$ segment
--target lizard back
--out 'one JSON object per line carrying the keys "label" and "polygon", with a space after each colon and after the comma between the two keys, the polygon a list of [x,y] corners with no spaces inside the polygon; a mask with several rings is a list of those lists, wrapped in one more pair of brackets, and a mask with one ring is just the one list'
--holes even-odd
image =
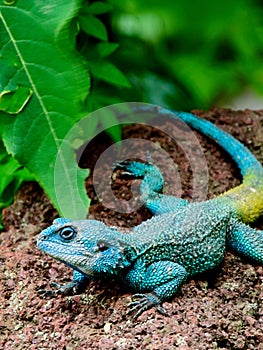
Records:
{"label": "lizard back", "polygon": [[[143,259],[147,265],[157,261],[167,259],[175,262],[185,267],[190,276],[215,267],[223,260],[226,246],[226,237],[230,208],[226,208],[219,212],[216,203],[209,201],[210,202],[192,203],[187,207],[183,207],[172,213],[169,213],[154,217],[135,227],[131,234],[126,235],[129,240],[128,244],[136,250],[136,259]],[[210,218],[213,217],[212,224]]]}

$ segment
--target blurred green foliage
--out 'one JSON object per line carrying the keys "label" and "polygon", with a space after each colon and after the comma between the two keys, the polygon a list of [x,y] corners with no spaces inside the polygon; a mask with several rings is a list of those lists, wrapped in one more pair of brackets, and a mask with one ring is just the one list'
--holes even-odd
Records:
{"label": "blurred green foliage", "polygon": [[[195,2],[166,0],[161,1],[151,0],[110,0],[104,4],[111,4],[106,16],[97,12],[97,16],[105,27],[107,35],[97,35],[97,39],[104,43],[109,40],[119,44],[119,48],[110,56],[109,61],[121,70],[132,84],[132,88],[126,88],[126,84],[121,88],[108,89],[106,85],[95,79],[91,90],[91,94],[99,105],[122,101],[144,101],[163,105],[176,109],[189,110],[193,108],[201,108],[206,109],[217,104],[224,103],[240,93],[245,87],[249,87],[258,93],[263,94],[263,8],[259,0],[228,0],[214,1],[200,0]],[[94,43],[90,38],[81,37],[80,46],[85,46],[87,53]],[[102,73],[106,75],[107,67],[100,67]],[[95,73],[93,65],[90,73]],[[97,73],[95,78],[102,78]],[[110,75],[114,75],[109,69]]]}
{"label": "blurred green foliage", "polygon": [[[43,4],[34,0],[22,0],[12,1],[0,0],[0,29],[1,33],[0,78],[0,168],[2,179],[0,186],[0,210],[10,204],[21,182],[36,178],[41,184],[57,209],[61,209],[57,202],[53,166],[63,139],[72,126],[87,113],[115,103],[131,101],[147,102],[164,106],[177,110],[205,109],[227,102],[247,88],[263,95],[263,6],[259,0],[201,0],[197,1],[173,0],[72,0],[65,2],[61,0],[46,0]],[[78,167],[75,163],[73,168],[63,160],[64,168],[60,175],[61,188],[71,188],[68,208],[71,212],[71,203],[79,214],[84,202],[84,216],[87,202],[84,184],[84,173],[79,174],[78,181],[74,184],[72,176],[63,176]],[[116,142],[121,136],[120,127],[114,113],[98,121]],[[82,193],[82,202],[78,203],[73,197],[78,191]]]}
{"label": "blurred green foliage", "polygon": [[0,232],[3,228],[1,221],[2,213],[1,215],[1,210],[11,204],[14,196],[23,181],[27,181],[34,180],[34,175],[30,174],[28,170],[21,166],[16,159],[7,154],[6,150],[1,140],[0,141],[0,161],[1,167],[0,165],[1,170],[0,185]]}

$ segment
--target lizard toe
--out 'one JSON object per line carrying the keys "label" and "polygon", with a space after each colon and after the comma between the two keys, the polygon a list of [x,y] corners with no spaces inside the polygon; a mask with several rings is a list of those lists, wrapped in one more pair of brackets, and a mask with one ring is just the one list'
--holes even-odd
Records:
{"label": "lizard toe", "polygon": [[165,309],[160,305],[161,301],[156,295],[152,293],[148,293],[144,294],[138,293],[140,294],[134,294],[132,298],[135,301],[133,301],[127,305],[131,308],[130,309],[127,314],[133,314],[133,318],[135,319],[139,317],[143,312],[152,308],[155,307],[158,312],[164,315],[168,315]]}

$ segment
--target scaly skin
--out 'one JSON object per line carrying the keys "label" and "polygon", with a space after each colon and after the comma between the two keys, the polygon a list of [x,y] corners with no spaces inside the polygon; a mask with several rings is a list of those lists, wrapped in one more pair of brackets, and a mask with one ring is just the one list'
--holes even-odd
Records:
{"label": "scaly skin", "polygon": [[127,235],[96,220],[84,220],[74,221],[66,219],[56,219],[50,227],[40,233],[37,245],[44,252],[74,269],[73,281],[65,286],[58,289],[62,292],[67,293],[85,288],[90,280],[115,276],[139,293],[134,295],[135,300],[130,304],[130,311],[136,317],[152,306],[165,315],[165,310],[161,307],[162,302],[174,296],[182,284],[190,277],[218,266],[223,259],[227,248],[259,264],[263,264],[263,231],[253,229],[245,224],[253,221],[263,213],[263,170],[261,165],[244,145],[212,124],[191,114],[180,112],[173,112],[160,108],[146,106],[139,107],[141,112],[153,110],[159,114],[181,119],[191,126],[218,142],[232,157],[239,167],[243,178],[241,185],[209,201],[192,203],[175,197],[162,194],[163,178],[158,168],[150,162],[144,163],[126,161],[117,165],[135,177],[143,178],[140,189],[146,205],[156,216],[136,227]]}

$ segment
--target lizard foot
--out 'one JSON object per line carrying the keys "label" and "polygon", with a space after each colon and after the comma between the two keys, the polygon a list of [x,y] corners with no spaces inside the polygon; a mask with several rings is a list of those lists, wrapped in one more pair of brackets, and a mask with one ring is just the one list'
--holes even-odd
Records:
{"label": "lizard foot", "polygon": [[43,296],[54,297],[58,295],[59,294],[66,295],[70,295],[79,294],[81,293],[85,290],[86,284],[84,285],[83,283],[83,285],[76,282],[72,282],[68,283],[65,285],[61,285],[55,282],[52,282],[50,283],[51,287],[56,287],[56,290],[48,290],[42,289],[38,290],[38,294],[39,294]]}
{"label": "lizard foot", "polygon": [[80,281],[82,282],[74,281],[70,282],[64,285],[61,285],[55,282],[53,282],[50,284],[58,290],[55,291],[59,294],[67,295],[71,295],[80,294],[86,290],[87,284],[86,280]]}
{"label": "lizard foot", "polygon": [[75,288],[77,285],[76,283],[72,282],[69,283],[65,285],[60,285],[60,284],[55,282],[51,282],[50,284],[51,286],[56,288],[56,289],[55,293],[59,294],[68,295],[76,294],[75,289]]}
{"label": "lizard foot", "polygon": [[128,306],[130,307],[128,314],[133,314],[133,318],[135,319],[140,316],[143,312],[153,307],[155,307],[156,311],[165,316],[168,316],[167,311],[160,305],[161,301],[155,294],[151,293],[147,293],[145,294],[134,294],[132,298],[137,300],[132,301]]}
{"label": "lizard foot", "polygon": [[37,292],[38,295],[42,297],[55,297],[57,296],[57,292],[52,290],[40,289],[38,289]]}
{"label": "lizard foot", "polygon": [[138,161],[131,161],[128,160],[124,161],[116,163],[115,167],[120,168],[124,170],[121,174],[126,175],[138,177],[143,177],[145,174],[150,165],[146,163],[136,162]]}

